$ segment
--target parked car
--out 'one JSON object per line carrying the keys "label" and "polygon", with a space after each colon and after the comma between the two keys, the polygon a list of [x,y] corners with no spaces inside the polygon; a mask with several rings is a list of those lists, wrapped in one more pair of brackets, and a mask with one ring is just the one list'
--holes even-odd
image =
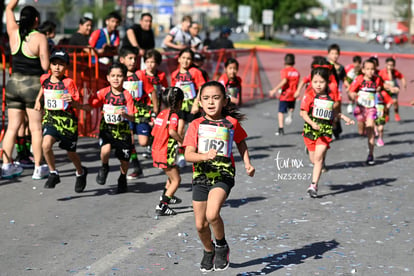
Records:
{"label": "parked car", "polygon": [[327,40],[329,37],[328,32],[324,31],[314,28],[305,28],[304,32],[303,33],[303,37],[304,37],[310,40],[319,40],[319,39],[323,40]]}

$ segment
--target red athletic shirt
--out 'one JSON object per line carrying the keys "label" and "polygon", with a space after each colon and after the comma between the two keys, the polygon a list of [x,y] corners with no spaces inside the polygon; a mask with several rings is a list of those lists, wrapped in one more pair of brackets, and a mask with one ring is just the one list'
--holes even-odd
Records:
{"label": "red athletic shirt", "polygon": [[294,94],[296,92],[297,88],[300,78],[300,74],[294,67],[290,66],[282,69],[280,75],[281,73],[281,80],[286,79],[287,83],[282,87],[282,93],[280,96],[280,101],[295,101]]}

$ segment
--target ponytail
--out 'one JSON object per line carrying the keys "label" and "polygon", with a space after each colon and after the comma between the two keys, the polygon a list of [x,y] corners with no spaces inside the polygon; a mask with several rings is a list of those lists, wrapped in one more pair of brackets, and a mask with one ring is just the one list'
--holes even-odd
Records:
{"label": "ponytail", "polygon": [[37,17],[40,23],[40,14],[37,9],[32,6],[26,6],[21,10],[20,15],[19,26],[19,30],[21,41],[23,41],[29,33],[33,30],[35,26],[36,19]]}

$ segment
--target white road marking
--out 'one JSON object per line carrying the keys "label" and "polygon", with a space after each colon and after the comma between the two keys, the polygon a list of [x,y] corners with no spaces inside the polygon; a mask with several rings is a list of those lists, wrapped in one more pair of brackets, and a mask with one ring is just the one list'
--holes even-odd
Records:
{"label": "white road marking", "polygon": [[[180,224],[186,219],[194,214],[191,212],[179,214],[173,217],[159,217],[163,220],[154,228],[146,231],[131,241],[131,244],[126,245],[118,248],[114,250],[109,254],[103,257],[92,264],[88,268],[87,273],[94,273],[91,275],[103,275],[104,272],[111,269],[117,264],[128,257],[133,251],[129,250],[130,247],[135,247],[139,248],[150,242],[163,234],[167,231],[169,231]],[[85,270],[84,270],[78,272],[75,276],[85,276]]]}

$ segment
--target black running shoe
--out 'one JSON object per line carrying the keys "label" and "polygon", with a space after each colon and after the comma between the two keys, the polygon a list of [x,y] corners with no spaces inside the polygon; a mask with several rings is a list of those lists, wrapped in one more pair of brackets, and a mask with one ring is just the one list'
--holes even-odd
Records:
{"label": "black running shoe", "polygon": [[55,188],[56,184],[60,183],[60,178],[58,174],[54,173],[50,173],[46,182],[44,186],[44,188],[51,189]]}
{"label": "black running shoe", "polygon": [[367,159],[366,164],[371,166],[374,165],[375,165],[375,161],[373,155],[371,154],[369,155],[368,155]]}
{"label": "black running shoe", "polygon": [[156,206],[156,213],[161,216],[166,216],[174,215],[178,214],[167,205],[169,204],[161,203],[160,204]]}
{"label": "black running shoe", "polygon": [[226,270],[229,266],[229,255],[230,251],[228,246],[227,244],[224,246],[218,246],[216,245],[215,249],[214,268],[215,271],[219,271]]}
{"label": "black running shoe", "polygon": [[105,167],[101,167],[98,172],[98,174],[96,178],[96,182],[101,185],[104,185],[106,182],[107,177],[109,172],[109,168]]}
{"label": "black running shoe", "polygon": [[118,179],[118,184],[117,191],[118,195],[120,193],[124,193],[128,192],[127,184],[126,175],[123,175],[121,174]]}
{"label": "black running shoe", "polygon": [[87,181],[87,177],[88,171],[86,167],[82,167],[83,173],[82,175],[76,177],[75,188],[75,192],[79,193],[83,192],[86,186]]}
{"label": "black running shoe", "polygon": [[[175,196],[173,196],[170,198],[168,203],[171,204],[180,204],[182,201],[183,200]],[[160,201],[164,200],[163,199],[163,195],[160,196]]]}
{"label": "black running shoe", "polygon": [[215,254],[214,249],[212,252],[208,252],[204,250],[203,251],[203,257],[200,264],[200,271],[203,272],[209,272],[213,271],[214,267],[214,258]]}

